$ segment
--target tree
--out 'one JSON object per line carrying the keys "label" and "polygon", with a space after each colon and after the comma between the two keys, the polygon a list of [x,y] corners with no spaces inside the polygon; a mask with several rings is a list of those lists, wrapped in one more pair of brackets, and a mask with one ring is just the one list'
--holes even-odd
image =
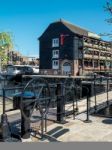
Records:
{"label": "tree", "polygon": [[9,58],[8,57],[8,52],[13,48],[13,44],[11,36],[11,34],[7,32],[1,32],[0,35],[0,57],[1,65],[3,65],[7,64]]}
{"label": "tree", "polygon": [[[105,20],[108,24],[112,24],[112,0],[106,0],[106,5],[105,3],[104,10],[109,14],[109,18]],[[101,36],[107,36],[111,38],[112,40],[112,33],[111,32],[109,33],[104,33],[98,34]]]}
{"label": "tree", "polygon": [[107,11],[109,13],[110,17],[111,18],[105,20],[109,23],[112,23],[112,0],[108,0],[106,3],[105,7],[105,11]]}

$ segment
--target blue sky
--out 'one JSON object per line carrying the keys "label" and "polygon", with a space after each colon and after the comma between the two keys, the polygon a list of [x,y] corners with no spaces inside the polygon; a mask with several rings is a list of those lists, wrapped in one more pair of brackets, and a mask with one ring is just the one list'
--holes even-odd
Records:
{"label": "blue sky", "polygon": [[110,32],[112,26],[107,24],[104,20],[109,17],[104,11],[103,6],[105,5],[106,1],[107,0],[0,0],[0,32],[4,31],[12,33],[15,47],[15,49],[19,51],[24,55],[30,56],[31,55],[38,55],[39,48],[39,44],[37,39],[51,22],[58,20],[61,18],[66,20],[74,24],[78,25],[96,33]]}

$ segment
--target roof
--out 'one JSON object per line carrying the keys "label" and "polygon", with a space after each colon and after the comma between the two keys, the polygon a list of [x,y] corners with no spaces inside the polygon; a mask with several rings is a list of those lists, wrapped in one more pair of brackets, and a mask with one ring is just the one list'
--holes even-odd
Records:
{"label": "roof", "polygon": [[[79,26],[73,24],[69,22],[62,19],[59,20],[54,22],[50,24],[46,30],[47,32],[47,30],[50,26],[51,25],[58,23],[62,23],[67,29],[68,27],[68,31],[69,29],[73,34],[77,34],[83,36],[89,37],[97,39],[101,39],[101,37],[97,34],[90,31]],[[42,37],[44,33],[39,37],[39,40],[41,36]]]}
{"label": "roof", "polygon": [[61,20],[54,22],[57,23],[55,22],[60,22],[66,26],[69,30],[76,34],[83,35],[83,36],[87,36],[96,38],[100,38],[101,37],[96,34],[90,31],[79,26],[77,26],[67,21],[60,19]]}
{"label": "roof", "polygon": [[78,34],[87,36],[88,35],[88,31],[78,26],[74,25],[67,21],[60,19],[59,22],[63,23],[66,27],[74,33],[77,33]]}

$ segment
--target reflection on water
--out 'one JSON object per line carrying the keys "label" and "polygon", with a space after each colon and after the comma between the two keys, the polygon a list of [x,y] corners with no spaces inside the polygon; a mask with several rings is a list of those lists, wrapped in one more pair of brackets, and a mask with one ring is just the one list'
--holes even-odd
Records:
{"label": "reflection on water", "polygon": [[109,106],[97,112],[97,114],[103,116],[108,117],[112,117],[112,105],[110,106]]}

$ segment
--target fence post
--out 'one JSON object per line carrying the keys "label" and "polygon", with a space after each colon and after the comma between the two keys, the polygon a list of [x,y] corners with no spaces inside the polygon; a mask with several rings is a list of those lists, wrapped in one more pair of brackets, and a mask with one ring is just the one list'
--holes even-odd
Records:
{"label": "fence post", "polygon": [[97,109],[97,105],[96,96],[96,74],[94,72],[94,90],[95,102],[95,108],[94,106],[96,112]]}
{"label": "fence post", "polygon": [[107,76],[107,105],[109,105],[109,92],[108,94],[109,90],[109,80]]}
{"label": "fence post", "polygon": [[92,122],[89,118],[89,114],[90,104],[90,90],[87,88],[86,87],[87,91],[87,116],[85,117],[87,117],[85,121],[83,122],[87,123],[91,123]]}
{"label": "fence post", "polygon": [[67,122],[64,120],[65,112],[64,97],[64,87],[62,83],[58,83],[57,86],[56,92],[57,98],[57,122],[58,122],[63,124]]}

